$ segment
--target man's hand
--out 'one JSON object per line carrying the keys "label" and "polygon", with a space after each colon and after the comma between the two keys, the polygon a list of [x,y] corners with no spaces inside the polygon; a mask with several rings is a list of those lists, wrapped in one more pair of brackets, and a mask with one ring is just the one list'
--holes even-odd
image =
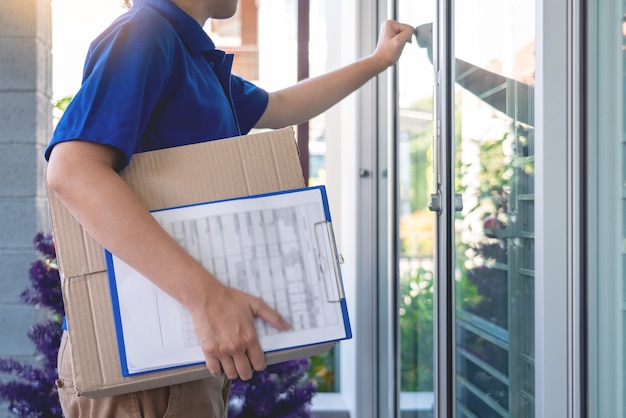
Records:
{"label": "man's hand", "polygon": [[392,20],[387,20],[381,27],[377,47],[372,55],[380,59],[384,66],[383,68],[386,68],[396,63],[400,56],[406,43],[411,43],[414,29],[412,26]]}
{"label": "man's hand", "polygon": [[240,378],[244,380],[250,379],[255,371],[262,371],[266,366],[264,353],[260,345],[255,328],[254,319],[258,317],[264,320],[277,329],[284,331],[290,329],[290,325],[283,319],[281,315],[265,303],[261,299],[235,289],[221,285],[216,292],[212,293],[209,300],[189,309],[195,331],[203,351],[208,369],[213,376],[219,376],[224,374],[231,379]]}

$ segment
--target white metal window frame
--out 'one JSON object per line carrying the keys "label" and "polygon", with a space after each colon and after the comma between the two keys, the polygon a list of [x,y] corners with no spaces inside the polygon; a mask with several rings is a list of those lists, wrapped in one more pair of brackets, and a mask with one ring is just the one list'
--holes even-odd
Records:
{"label": "white metal window frame", "polygon": [[587,218],[588,244],[588,335],[588,418],[624,417],[624,377],[623,267],[622,255],[624,250],[622,209],[623,201],[623,170],[624,164],[621,146],[623,139],[623,40],[622,34],[615,30],[622,22],[624,12],[622,0],[591,0],[587,6],[589,47],[587,68],[589,112],[587,116],[588,126],[587,152],[588,170]]}
{"label": "white metal window frame", "polygon": [[[536,392],[536,417],[581,416],[581,314],[582,298],[580,292],[582,275],[580,262],[581,184],[580,73],[580,1],[556,2],[537,0],[536,7],[536,156],[536,286],[535,290]],[[386,142],[377,140],[390,134],[389,96],[392,83],[391,74],[386,72],[328,114],[340,138],[328,140],[338,148],[327,153],[341,156],[336,173],[329,167],[329,178],[339,178],[335,201],[340,203],[340,247],[347,261],[343,270],[354,334],[353,340],[340,344],[340,392],[332,394],[317,394],[313,409],[329,416],[375,417],[388,413],[398,413],[394,367],[395,358],[394,336],[389,333],[391,315],[380,312],[391,309],[390,289],[381,288],[377,275],[389,268],[388,253],[378,245],[380,234],[387,234],[390,225],[375,224],[389,208],[375,204],[387,186],[383,178],[386,169],[385,154],[389,152]],[[381,16],[388,16],[391,4],[386,1],[367,0],[359,2],[340,2],[342,11],[341,41],[344,63],[370,53],[375,46]],[[441,9],[446,10],[450,4],[441,0]]]}
{"label": "white metal window frame", "polygon": [[535,88],[536,156],[536,219],[535,223],[536,241],[535,320],[535,367],[536,417],[543,418],[562,417],[575,418],[581,416],[581,397],[582,335],[583,313],[581,254],[582,205],[581,124],[583,120],[581,101],[582,94],[581,53],[581,2],[577,0],[558,2],[538,0],[536,4],[536,84]]}

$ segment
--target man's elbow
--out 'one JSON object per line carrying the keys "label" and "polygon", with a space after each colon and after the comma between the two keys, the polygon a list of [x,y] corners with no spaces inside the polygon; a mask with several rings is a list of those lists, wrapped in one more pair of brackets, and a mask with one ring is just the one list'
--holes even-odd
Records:
{"label": "man's elbow", "polygon": [[120,160],[120,152],[111,147],[103,145],[80,140],[75,140],[60,143],[54,146],[49,157],[46,176],[47,187],[58,195],[70,193],[78,186],[93,182],[100,172],[113,170]]}
{"label": "man's elbow", "polygon": [[294,117],[292,108],[288,105],[286,100],[282,91],[278,91],[269,93],[268,104],[263,114],[255,126],[255,128],[266,129],[279,129],[290,126],[303,122]]}
{"label": "man's elbow", "polygon": [[68,174],[65,173],[69,168],[61,161],[61,155],[53,149],[49,157],[45,175],[46,184],[48,189],[56,194],[62,193],[63,187],[67,185]]}

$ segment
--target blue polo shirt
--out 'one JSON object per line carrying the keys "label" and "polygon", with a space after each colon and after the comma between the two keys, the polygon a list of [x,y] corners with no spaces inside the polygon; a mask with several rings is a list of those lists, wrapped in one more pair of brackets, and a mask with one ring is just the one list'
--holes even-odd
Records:
{"label": "blue polo shirt", "polygon": [[216,49],[214,43],[197,22],[169,0],[135,0],[132,8],[112,23],[110,27],[91,43],[85,63],[81,88],[69,105],[58,124],[45,154],[47,160],[53,147],[58,142],[79,139],[109,145],[119,149],[125,157],[119,168],[125,167],[135,153],[225,138],[248,133],[265,111],[268,99],[266,91],[231,73],[233,56]]}

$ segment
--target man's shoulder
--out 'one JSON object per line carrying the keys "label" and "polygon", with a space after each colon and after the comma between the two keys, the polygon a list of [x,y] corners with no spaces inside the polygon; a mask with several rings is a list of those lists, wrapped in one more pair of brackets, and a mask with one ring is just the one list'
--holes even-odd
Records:
{"label": "man's shoulder", "polygon": [[150,44],[161,43],[165,40],[170,40],[176,36],[176,30],[168,20],[156,10],[146,5],[138,5],[123,14],[116,19],[92,42],[92,46],[96,46],[101,43],[106,43],[114,41],[132,41],[136,47],[142,44]]}
{"label": "man's shoulder", "polygon": [[87,59],[88,63],[94,59],[98,60],[115,54],[128,60],[129,54],[137,58],[142,57],[151,61],[158,61],[160,56],[165,59],[182,46],[176,30],[167,19],[151,7],[143,6],[136,6],[116,19],[101,33],[91,42]]}

